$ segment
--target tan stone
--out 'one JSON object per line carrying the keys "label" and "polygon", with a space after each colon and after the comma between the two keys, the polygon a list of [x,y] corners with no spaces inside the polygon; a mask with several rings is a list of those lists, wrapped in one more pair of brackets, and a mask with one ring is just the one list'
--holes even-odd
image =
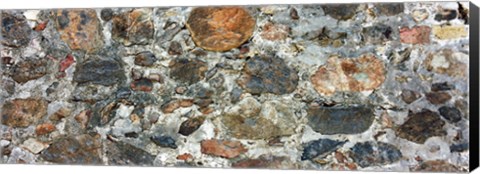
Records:
{"label": "tan stone", "polygon": [[459,26],[433,26],[432,31],[434,35],[437,39],[443,40],[456,39],[468,36],[468,33],[465,27],[466,26],[461,25]]}

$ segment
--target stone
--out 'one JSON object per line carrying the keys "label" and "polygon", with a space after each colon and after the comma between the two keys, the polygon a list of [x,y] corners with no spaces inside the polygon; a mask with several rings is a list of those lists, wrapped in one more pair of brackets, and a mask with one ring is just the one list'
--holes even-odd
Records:
{"label": "stone", "polygon": [[113,17],[114,13],[112,9],[108,8],[105,8],[101,10],[100,15],[101,19],[105,21],[110,21]]}
{"label": "stone", "polygon": [[18,83],[23,83],[40,78],[46,75],[48,71],[48,63],[46,59],[28,59],[17,62],[13,67],[11,73],[12,79]]}
{"label": "stone", "polygon": [[255,28],[255,19],[251,16],[247,10],[241,7],[198,7],[192,10],[186,22],[186,26],[190,33],[194,42],[197,46],[210,51],[227,51],[238,47],[248,40],[252,35]]}
{"label": "stone", "polygon": [[291,8],[290,13],[290,15],[291,19],[296,20],[298,20],[300,18],[296,9],[295,8]]}
{"label": "stone", "polygon": [[50,123],[43,123],[45,124],[41,124],[36,127],[35,131],[37,135],[43,135],[48,134],[56,130],[56,129],[55,125],[54,125]]}
{"label": "stone", "polygon": [[177,148],[177,146],[174,139],[172,137],[168,136],[153,136],[150,138],[152,142],[153,142],[157,145],[161,147],[163,147],[175,149]]}
{"label": "stone", "polygon": [[193,159],[193,156],[192,155],[188,153],[183,153],[185,154],[178,155],[176,159],[179,160],[187,161]]}
{"label": "stone", "polygon": [[112,38],[116,41],[123,44],[124,46],[139,45],[145,45],[151,43],[154,33],[154,26],[150,9],[142,8],[140,9],[135,9],[131,11],[122,13],[117,15],[114,15],[112,19]]}
{"label": "stone", "polygon": [[449,49],[440,50],[433,52],[429,53],[423,63],[427,70],[431,72],[448,75],[452,77],[463,77],[467,76],[468,72],[468,67],[465,63],[469,58],[467,54],[459,52],[454,52]]}
{"label": "stone", "polygon": [[438,110],[440,114],[443,118],[451,123],[456,123],[462,120],[462,114],[460,110],[454,107],[444,106],[443,106],[438,109]]}
{"label": "stone", "polygon": [[402,3],[378,3],[380,4],[375,4],[375,6],[378,11],[380,15],[391,16],[397,15],[403,13],[404,11],[404,4]]}
{"label": "stone", "polygon": [[56,27],[60,34],[61,39],[73,50],[83,50],[89,53],[96,52],[104,46],[102,31],[97,15],[96,11],[92,9],[65,9],[54,11],[54,15]]}
{"label": "stone", "polygon": [[413,169],[413,171],[418,172],[465,172],[467,171],[463,171],[458,167],[446,161],[440,160],[433,160],[429,161],[425,161],[421,163]]}
{"label": "stone", "polygon": [[400,33],[400,40],[402,43],[409,44],[429,44],[430,42],[430,38],[431,28],[427,26],[415,26],[411,28],[407,27],[401,27],[399,31]]}
{"label": "stone", "polygon": [[74,55],[69,54],[64,58],[66,59],[61,60],[59,65],[59,69],[60,75],[57,75],[57,78],[63,78],[65,75],[65,70],[69,68],[74,62],[75,64],[75,60],[73,56]]}
{"label": "stone", "polygon": [[352,18],[356,13],[356,11],[359,6],[358,4],[326,4],[321,6],[326,15],[328,15],[335,19],[340,20],[347,20]]}
{"label": "stone", "polygon": [[1,14],[1,34],[2,38],[0,41],[2,45],[13,47],[24,47],[28,45],[31,39],[31,36],[32,30],[28,24],[26,18],[21,14],[14,14],[8,13],[3,11]]}
{"label": "stone", "polygon": [[392,41],[393,31],[392,27],[389,26],[384,24],[378,23],[380,24],[373,24],[373,26],[363,28],[363,36],[365,40],[365,43],[374,44],[382,44],[385,42]]}
{"label": "stone", "polygon": [[202,140],[201,143],[201,152],[204,154],[222,157],[228,159],[237,157],[242,154],[248,151],[241,142],[237,141],[222,140],[214,139],[211,139],[207,140]]}
{"label": "stone", "polygon": [[204,122],[206,118],[205,116],[199,116],[197,117],[190,118],[185,121],[180,125],[179,131],[178,133],[182,134],[180,135],[188,136],[193,133],[198,129],[200,128],[200,127]]}
{"label": "stone", "polygon": [[463,152],[469,150],[469,143],[461,143],[457,144],[452,144],[450,147],[450,151],[453,152]]}
{"label": "stone", "polygon": [[189,85],[196,83],[199,81],[204,79],[205,75],[205,73],[208,69],[208,64],[205,62],[199,59],[194,59],[178,58],[178,59],[171,60],[169,65],[170,71],[170,75],[173,79]]}
{"label": "stone", "polygon": [[268,56],[255,56],[248,60],[245,64],[242,70],[242,75],[236,80],[237,84],[247,92],[254,94],[268,93],[279,94],[285,94],[293,92],[297,87],[299,78],[296,71],[287,66],[284,60],[280,58]]}
{"label": "stone", "polygon": [[463,38],[468,36],[468,33],[464,25],[446,25],[438,26],[438,25],[432,27],[432,32],[435,37],[440,40],[447,40]]}
{"label": "stone", "polygon": [[432,111],[426,109],[419,112],[415,113],[410,112],[407,119],[396,131],[396,135],[401,138],[414,142],[418,144],[423,144],[428,138],[436,136],[442,136],[447,134],[443,129],[445,123],[438,114]]}
{"label": "stone", "polygon": [[173,41],[170,44],[170,45],[168,49],[168,54],[171,55],[181,55],[183,53],[183,49],[181,44],[179,42]]}
{"label": "stone", "polygon": [[423,21],[429,17],[429,12],[425,9],[416,9],[411,12],[411,16],[414,20],[415,21],[418,23]]}
{"label": "stone", "polygon": [[319,140],[312,141],[305,144],[304,145],[303,154],[302,152],[301,160],[311,160],[318,157],[319,158],[323,158],[333,152],[347,142],[345,141],[340,141],[328,139],[317,139]]}
{"label": "stone", "polygon": [[323,95],[331,95],[338,91],[343,92],[359,92],[377,89],[385,80],[385,66],[383,62],[375,57],[370,55],[365,55],[358,58],[339,58],[335,56],[328,58],[325,65],[320,66],[316,72],[312,75],[310,79],[317,92]]}
{"label": "stone", "polygon": [[406,103],[409,104],[410,104],[417,100],[421,97],[421,94],[418,92],[411,90],[403,89],[401,95],[402,100]]}
{"label": "stone", "polygon": [[135,57],[134,64],[141,66],[146,66],[148,67],[154,65],[154,64],[157,60],[157,59],[153,53],[149,51],[145,51],[138,53]]}
{"label": "stone", "polygon": [[102,164],[102,160],[100,156],[101,151],[102,147],[101,141],[99,137],[86,134],[82,134],[82,135],[63,137],[56,140],[46,149],[39,156],[44,160],[58,164],[70,164],[93,165],[98,165]]}
{"label": "stone", "polygon": [[312,106],[308,110],[307,118],[308,120],[307,124],[315,131],[325,135],[342,134],[358,134],[364,132],[369,129],[372,124],[375,117],[374,110],[372,106],[362,105],[357,106],[337,107]]}
{"label": "stone", "polygon": [[72,111],[69,109],[65,107],[61,107],[63,108],[58,109],[55,113],[50,116],[49,119],[50,120],[56,122],[54,121],[58,121],[64,118],[69,116],[70,115]]}
{"label": "stone", "polygon": [[39,153],[48,147],[48,144],[44,143],[41,142],[33,138],[30,138],[23,142],[23,144],[21,146],[29,151],[34,154],[38,154]]}
{"label": "stone", "polygon": [[438,83],[433,83],[431,86],[431,91],[437,92],[439,91],[443,91],[454,90],[455,88],[455,86],[454,85],[447,82],[442,82]]}
{"label": "stone", "polygon": [[102,58],[100,59],[89,59],[81,63],[77,63],[76,70],[74,73],[73,80],[79,84],[90,83],[97,85],[109,86],[120,82],[126,79],[124,70],[123,69],[121,63],[115,60]]}
{"label": "stone", "polygon": [[47,115],[47,105],[48,105],[47,101],[41,99],[29,98],[24,99],[14,99],[9,101],[5,101],[1,111],[2,115],[2,124],[13,127],[27,127],[34,124]]}
{"label": "stone", "polygon": [[139,166],[152,166],[156,156],[149,153],[144,150],[127,143],[121,142],[115,142],[107,141],[107,146],[106,151],[105,153],[108,160],[108,164],[111,165],[127,165],[134,166],[132,165]]}
{"label": "stone", "polygon": [[450,94],[446,92],[430,92],[425,94],[426,99],[431,103],[437,105],[442,104],[449,101],[452,98]]}
{"label": "stone", "polygon": [[150,80],[145,78],[141,78],[141,79],[133,81],[130,86],[132,90],[137,91],[141,91],[148,92],[152,91],[153,87],[153,82]]}
{"label": "stone", "polygon": [[260,35],[262,38],[267,40],[274,41],[285,40],[288,36],[290,32],[290,28],[288,26],[280,24],[274,24],[270,22],[268,23],[267,23],[261,28],[263,29]]}
{"label": "stone", "polygon": [[434,18],[437,21],[442,21],[444,20],[449,21],[457,18],[457,11],[453,9],[443,9],[438,11]]}
{"label": "stone", "polygon": [[295,167],[293,163],[288,160],[288,157],[280,156],[264,155],[262,155],[257,158],[253,159],[243,159],[239,161],[232,163],[232,167],[235,168],[248,168],[267,169],[294,169]]}
{"label": "stone", "polygon": [[357,143],[350,149],[353,153],[352,157],[355,162],[361,167],[378,166],[386,165],[387,164],[391,164],[398,161],[402,158],[402,154],[398,148],[391,144],[380,142],[375,142],[370,141]]}
{"label": "stone", "polygon": [[181,107],[189,107],[193,105],[193,100],[189,99],[180,99],[178,100],[173,100],[168,102],[161,106],[161,109],[163,113],[172,113],[177,109]]}

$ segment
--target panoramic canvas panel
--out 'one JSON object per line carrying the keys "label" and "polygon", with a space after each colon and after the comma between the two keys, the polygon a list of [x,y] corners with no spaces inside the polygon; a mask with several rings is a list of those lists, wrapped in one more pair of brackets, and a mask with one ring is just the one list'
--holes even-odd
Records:
{"label": "panoramic canvas panel", "polygon": [[1,75],[0,96],[1,116],[0,133],[1,163],[16,164],[43,164],[241,168],[323,170],[463,172],[469,171],[470,116],[470,74],[470,4],[466,2],[410,2],[400,3],[323,4],[131,8],[11,10],[1,10]]}

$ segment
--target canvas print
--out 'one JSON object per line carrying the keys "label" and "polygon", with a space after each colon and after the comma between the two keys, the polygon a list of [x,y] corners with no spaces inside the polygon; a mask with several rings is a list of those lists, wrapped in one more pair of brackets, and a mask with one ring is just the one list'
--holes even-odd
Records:
{"label": "canvas print", "polygon": [[470,87],[469,71],[470,37],[470,3],[461,2],[421,2],[224,6],[158,7],[80,9],[1,10],[1,72],[0,95],[1,117],[0,132],[1,164],[37,164],[186,167],[324,170],[463,172],[469,171]]}

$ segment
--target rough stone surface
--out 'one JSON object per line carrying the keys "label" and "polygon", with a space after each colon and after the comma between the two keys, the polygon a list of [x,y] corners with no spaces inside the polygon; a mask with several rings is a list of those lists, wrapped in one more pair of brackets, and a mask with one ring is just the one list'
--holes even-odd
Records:
{"label": "rough stone surface", "polygon": [[468,33],[465,27],[466,26],[433,26],[432,31],[433,35],[437,38],[441,40],[457,39],[460,38],[465,37],[469,34]]}
{"label": "rough stone surface", "polygon": [[338,20],[347,20],[353,17],[354,16],[359,5],[357,4],[330,4],[326,5],[322,5],[323,11],[329,16]]}
{"label": "rough stone surface", "polygon": [[86,60],[85,62],[77,64],[76,70],[73,77],[74,81],[81,84],[86,83],[90,83],[94,84],[107,86],[115,84],[125,79],[125,74],[121,64],[116,60],[100,58],[101,59],[94,59]]}
{"label": "rough stone surface", "polygon": [[181,135],[187,136],[191,134],[197,130],[204,122],[206,118],[204,117],[206,116],[198,116],[200,117],[196,117],[190,118],[182,123],[180,126],[179,131],[178,133],[183,134]]}
{"label": "rough stone surface", "polygon": [[137,9],[127,12],[113,16],[112,21],[112,38],[116,41],[121,43],[126,46],[137,45],[144,45],[150,43],[154,33],[154,25],[150,13],[150,9],[143,8],[145,9]]}
{"label": "rough stone surface", "polygon": [[133,62],[137,65],[144,66],[151,66],[155,63],[157,59],[153,53],[149,51],[139,52],[135,57],[135,61]]}
{"label": "rough stone surface", "polygon": [[108,142],[107,144],[106,155],[108,158],[108,163],[112,165],[134,165],[149,166],[153,165],[153,162],[155,158],[155,156],[150,154],[149,153],[130,144],[122,142]]}
{"label": "rough stone surface", "polygon": [[234,158],[246,152],[247,152],[247,150],[243,145],[242,143],[238,141],[220,140],[215,139],[212,139],[208,140],[203,140],[201,143],[201,152],[204,154],[219,156],[225,158]]}
{"label": "rough stone surface", "polygon": [[431,28],[427,26],[416,26],[412,28],[404,27],[400,28],[399,33],[400,31],[400,40],[402,43],[411,44],[426,44],[430,43],[430,38]]}
{"label": "rough stone surface", "polygon": [[101,147],[101,141],[98,137],[94,136],[93,137],[87,134],[85,134],[72,137],[73,136],[61,138],[52,143],[47,149],[40,154],[40,157],[47,161],[55,163],[64,164],[83,164],[98,165],[102,163],[100,155]]}
{"label": "rough stone surface", "polygon": [[178,59],[172,60],[169,65],[170,69],[170,76],[174,79],[179,81],[183,83],[189,84],[189,85],[197,82],[201,80],[205,77],[205,73],[208,69],[208,65],[203,61],[198,59],[192,59],[180,58]]}
{"label": "rough stone surface", "polygon": [[442,136],[447,133],[442,129],[445,123],[438,114],[432,111],[428,110],[424,110],[416,113],[410,113],[407,119],[404,124],[399,127],[396,132],[397,136],[419,144],[423,144],[428,138],[436,136]]}
{"label": "rough stone surface", "polygon": [[151,139],[155,144],[159,146],[164,147],[175,149],[177,148],[177,146],[174,139],[172,137],[168,136],[152,136]]}
{"label": "rough stone surface", "polygon": [[187,21],[186,25],[196,45],[206,50],[219,51],[226,51],[238,47],[251,37],[255,28],[255,20],[246,9],[239,7],[199,7],[192,10]]}
{"label": "rough stone surface", "polygon": [[95,52],[102,48],[104,44],[100,24],[95,10],[89,9],[82,9],[68,10],[65,9],[61,10],[55,10],[55,22],[57,29],[60,33],[61,39],[73,50],[83,50],[87,52]]}
{"label": "rough stone surface", "polygon": [[467,71],[468,67],[465,63],[466,59],[467,61],[469,56],[463,53],[455,52],[448,48],[434,52],[429,53],[424,61],[424,64],[427,70],[433,72],[441,74],[446,74],[453,77],[465,77],[468,73]]}
{"label": "rough stone surface", "polygon": [[299,78],[296,71],[288,67],[284,61],[280,58],[271,57],[267,56],[257,56],[248,60],[245,64],[243,68],[242,74],[237,81],[238,85],[248,92],[252,94],[270,93],[277,94],[284,94],[293,92],[297,86]]}
{"label": "rough stone surface", "polygon": [[14,127],[27,127],[34,124],[47,115],[47,107],[48,103],[45,100],[32,98],[28,98],[26,99],[15,99],[10,101],[6,101],[2,108],[2,124]]}
{"label": "rough stone surface", "polygon": [[12,79],[19,83],[24,83],[29,81],[32,80],[40,78],[46,75],[48,71],[48,65],[47,60],[43,59],[29,59],[18,62],[14,65],[12,71]]}
{"label": "rough stone surface", "polygon": [[438,110],[441,116],[448,121],[452,123],[454,123],[459,122],[462,118],[462,113],[458,109],[454,107],[443,106],[438,109]]}
{"label": "rough stone surface", "polygon": [[363,56],[359,58],[344,59],[344,58],[332,57],[328,58],[326,65],[320,66],[316,72],[312,75],[310,79],[315,88],[320,94],[327,95],[331,95],[336,92],[347,91],[357,92],[377,89],[385,80],[385,69],[382,61],[372,56]]}
{"label": "rough stone surface", "polygon": [[339,141],[328,139],[320,139],[307,143],[304,147],[304,149],[301,158],[301,160],[310,160],[317,157],[323,158],[325,156],[334,151],[339,147],[346,143],[344,142],[346,141]]}
{"label": "rough stone surface", "polygon": [[379,13],[379,14],[388,16],[392,16],[397,15],[403,13],[405,8],[403,3],[378,3],[380,4],[375,4],[375,6],[377,9]]}
{"label": "rough stone surface", "polygon": [[308,113],[308,125],[314,130],[322,134],[356,134],[361,133],[369,129],[373,122],[374,118],[374,111],[371,107],[367,106],[353,106],[351,107],[313,107],[309,108]]}
{"label": "rough stone surface", "polygon": [[29,26],[24,16],[20,14],[11,13],[3,12],[2,10],[1,15],[1,19],[2,23],[1,28],[1,33],[2,37],[1,44],[6,46],[17,47],[23,47],[29,44],[31,37],[32,30]]}
{"label": "rough stone surface", "polygon": [[381,142],[377,142],[377,143],[369,141],[370,142],[364,142],[355,144],[351,149],[353,153],[352,159],[361,167],[376,166],[394,163],[398,161],[402,158],[402,154],[398,148],[391,144]]}
{"label": "rough stone surface", "polygon": [[438,105],[438,104],[442,104],[450,100],[451,99],[451,95],[449,93],[445,92],[430,92],[425,94],[427,100],[433,104]]}

